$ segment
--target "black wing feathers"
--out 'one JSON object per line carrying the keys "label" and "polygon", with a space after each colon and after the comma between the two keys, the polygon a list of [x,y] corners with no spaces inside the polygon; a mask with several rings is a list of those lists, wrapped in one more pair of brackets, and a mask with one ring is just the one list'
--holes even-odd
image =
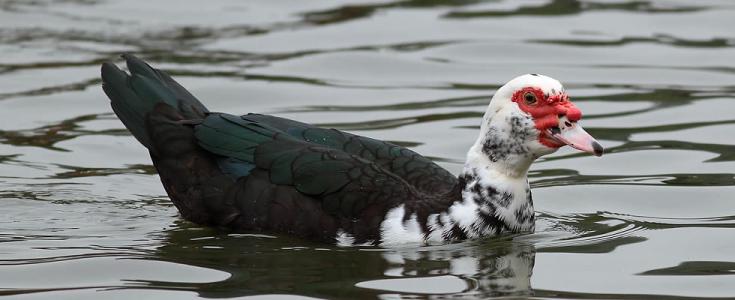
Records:
{"label": "black wing feathers", "polygon": [[296,139],[338,150],[357,156],[374,163],[404,180],[410,185],[420,191],[431,194],[438,194],[450,192],[457,185],[457,180],[454,175],[437,165],[431,160],[403,147],[387,142],[348,133],[332,129],[322,128],[291,120],[267,115],[249,114],[241,117],[242,119],[271,127]]}
{"label": "black wing feathers", "polygon": [[[405,148],[386,142],[272,116],[252,114],[240,116],[209,112],[203,104],[169,76],[131,55],[125,55],[130,75],[108,62],[102,65],[103,89],[110,99],[112,108],[131,133],[148,149],[167,192],[183,216],[193,222],[245,230],[275,231],[319,239],[332,239],[338,228],[353,233],[357,243],[380,239],[380,225],[388,209],[404,203],[408,212],[433,205],[446,206],[447,203],[432,200],[456,187],[457,178],[431,161]],[[433,209],[423,209],[419,216],[424,220]]]}
{"label": "black wing feathers", "polygon": [[264,125],[251,122],[247,122],[235,116],[224,114],[211,114],[199,125],[195,127],[195,136],[199,142],[200,146],[212,152],[222,156],[236,158],[248,162],[255,162],[254,152],[257,146],[267,141],[272,140],[277,133],[277,131],[264,127]]}
{"label": "black wing feathers", "polygon": [[[270,182],[274,184],[292,186],[301,193],[321,200],[324,208],[332,214],[348,217],[357,217],[363,208],[377,201],[389,207],[397,205],[401,201],[417,198],[417,192],[402,179],[372,162],[337,149],[306,140],[301,140],[278,129],[259,122],[225,114],[211,114],[199,125],[195,127],[195,135],[201,147],[218,155],[231,157],[253,163],[260,169],[267,170]],[[323,142],[333,142],[342,135],[336,134],[319,139]]]}

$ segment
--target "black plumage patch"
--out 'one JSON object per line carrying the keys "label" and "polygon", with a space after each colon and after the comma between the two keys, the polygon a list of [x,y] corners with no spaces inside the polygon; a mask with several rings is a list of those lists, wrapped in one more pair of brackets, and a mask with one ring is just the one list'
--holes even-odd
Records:
{"label": "black plumage patch", "polygon": [[508,131],[500,130],[494,127],[489,128],[486,134],[482,147],[482,152],[489,157],[491,161],[496,162],[508,159],[512,155],[524,155],[530,152],[526,145],[528,140],[533,139],[533,126],[529,126],[522,116],[515,115],[507,118],[510,128]]}
{"label": "black plumage patch", "polygon": [[460,228],[456,223],[449,231],[444,234],[443,238],[446,240],[450,241],[463,240],[467,239],[467,235],[464,230]]}
{"label": "black plumage patch", "polygon": [[498,193],[494,194],[492,197],[494,203],[496,203],[501,206],[507,208],[511,203],[513,199],[513,195],[511,193],[507,192],[503,192],[502,194]]}
{"label": "black plumage patch", "polygon": [[498,234],[509,227],[495,215],[496,212],[494,206],[491,204],[487,206],[490,208],[487,213],[480,213],[481,224],[478,225],[479,229],[485,232],[493,232],[494,234]]}
{"label": "black plumage patch", "polygon": [[525,190],[526,197],[527,201],[517,210],[515,215],[518,223],[523,224],[531,224],[532,227],[535,222],[535,212],[534,214],[532,195],[531,191],[530,186],[527,186]]}
{"label": "black plumage patch", "polygon": [[534,218],[535,219],[533,210],[530,206],[531,204],[527,202],[528,203],[523,203],[520,207],[516,212],[515,217],[516,217],[516,221],[521,224],[525,224],[534,222]]}

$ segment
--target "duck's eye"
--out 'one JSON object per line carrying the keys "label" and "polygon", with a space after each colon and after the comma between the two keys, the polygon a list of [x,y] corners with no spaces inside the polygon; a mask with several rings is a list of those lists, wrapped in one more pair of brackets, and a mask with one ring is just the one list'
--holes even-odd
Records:
{"label": "duck's eye", "polygon": [[537,101],[536,95],[534,93],[528,92],[524,94],[524,100],[527,105],[535,105]]}

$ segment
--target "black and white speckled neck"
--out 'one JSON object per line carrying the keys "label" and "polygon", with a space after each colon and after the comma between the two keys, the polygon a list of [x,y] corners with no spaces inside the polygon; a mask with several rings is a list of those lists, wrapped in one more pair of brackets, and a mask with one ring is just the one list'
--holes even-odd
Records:
{"label": "black and white speckled neck", "polygon": [[409,242],[426,243],[452,241],[485,237],[508,232],[533,232],[535,218],[532,198],[527,176],[529,167],[535,159],[554,150],[539,143],[539,132],[535,129],[533,119],[508,100],[501,89],[489,106],[482,123],[479,137],[467,153],[467,159],[456,188],[446,197],[454,200],[440,209],[422,213],[420,208],[402,205],[389,211],[381,225],[381,244],[386,245]]}
{"label": "black and white speckled neck", "polygon": [[480,235],[495,235],[505,232],[514,232],[533,231],[535,218],[532,198],[529,184],[526,178],[511,179],[501,182],[495,178],[491,179],[485,178],[490,172],[472,167],[467,167],[460,176],[460,182],[464,185],[462,196],[464,202],[473,202],[477,207],[477,219],[469,229]]}

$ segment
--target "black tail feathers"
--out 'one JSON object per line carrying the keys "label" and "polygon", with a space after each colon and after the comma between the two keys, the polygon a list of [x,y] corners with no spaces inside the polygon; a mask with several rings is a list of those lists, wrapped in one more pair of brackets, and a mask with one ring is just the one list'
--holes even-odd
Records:
{"label": "black tail feathers", "polygon": [[175,109],[184,119],[193,119],[202,118],[208,111],[203,104],[184,88],[164,72],[153,68],[143,61],[130,54],[121,55],[126,61],[130,76],[115,65],[108,62],[103,64],[101,70],[104,91],[110,99],[113,110],[124,124],[143,145],[150,149],[152,145],[146,123],[147,117],[159,103],[168,105]]}

